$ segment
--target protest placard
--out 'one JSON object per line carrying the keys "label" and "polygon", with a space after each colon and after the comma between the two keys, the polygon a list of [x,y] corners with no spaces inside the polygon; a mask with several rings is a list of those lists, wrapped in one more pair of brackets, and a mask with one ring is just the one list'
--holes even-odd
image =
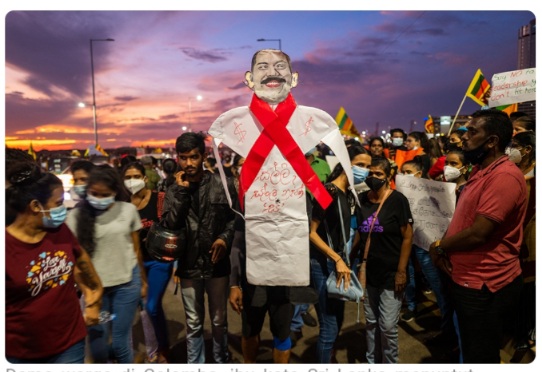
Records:
{"label": "protest placard", "polygon": [[536,68],[527,68],[529,69],[517,70],[494,74],[492,78],[491,93],[488,103],[488,107],[495,107],[536,100]]}
{"label": "protest placard", "polygon": [[447,229],[455,210],[456,197],[455,192],[455,183],[443,182],[402,175],[397,175],[395,180],[396,186],[396,190],[402,193],[408,199],[411,211],[414,221],[413,229],[414,233],[413,243],[422,248],[428,250],[431,243],[441,238]]}

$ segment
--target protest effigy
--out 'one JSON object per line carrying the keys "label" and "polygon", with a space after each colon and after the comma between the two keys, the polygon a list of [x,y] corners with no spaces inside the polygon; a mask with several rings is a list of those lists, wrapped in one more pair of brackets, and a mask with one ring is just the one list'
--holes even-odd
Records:
{"label": "protest effigy", "polygon": [[[306,201],[306,189],[310,190],[316,201],[325,209],[332,200],[303,155],[321,142],[329,146],[344,168],[350,184],[354,184],[348,152],[336,122],[329,114],[316,108],[298,105],[289,90],[297,85],[297,73],[292,72],[290,58],[280,50],[266,49],[254,54],[251,70],[245,73],[245,83],[254,93],[250,105],[231,109],[218,117],[208,131],[213,138],[215,153],[218,157],[218,147],[222,142],[238,154],[246,158],[240,175],[239,202],[244,212],[246,247],[246,270],[248,283],[255,285],[276,286],[307,286],[310,281],[309,246],[309,225]],[[225,183],[225,177],[219,163],[219,170]]]}

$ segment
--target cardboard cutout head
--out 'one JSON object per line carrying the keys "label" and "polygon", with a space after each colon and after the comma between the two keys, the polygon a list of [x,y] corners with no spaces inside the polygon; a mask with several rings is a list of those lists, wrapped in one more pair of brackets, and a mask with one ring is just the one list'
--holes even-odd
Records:
{"label": "cardboard cutout head", "polygon": [[245,84],[261,99],[271,104],[277,104],[286,99],[291,89],[297,85],[298,73],[292,73],[289,56],[280,50],[272,49],[265,49],[259,51],[254,54],[252,61],[251,71],[245,72]]}

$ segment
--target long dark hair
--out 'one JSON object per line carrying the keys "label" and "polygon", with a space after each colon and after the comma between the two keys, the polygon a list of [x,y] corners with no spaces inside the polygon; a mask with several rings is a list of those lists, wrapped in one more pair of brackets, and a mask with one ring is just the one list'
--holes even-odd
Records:
{"label": "long dark hair", "polygon": [[535,154],[536,144],[536,137],[535,133],[530,131],[525,131],[527,132],[520,132],[515,135],[512,139],[512,142],[516,142],[518,144],[523,147],[530,146],[531,146],[532,150],[529,155],[529,161],[531,162],[535,160],[536,158]]}
{"label": "long dark hair", "polygon": [[121,173],[121,175],[123,178],[127,170],[133,168],[137,170],[144,176],[145,176],[145,168],[143,165],[140,161],[136,161],[128,163],[122,168]]}
{"label": "long dark hair", "polygon": [[[85,197],[79,208],[79,212],[77,216],[77,225],[76,234],[80,244],[92,257],[96,248],[94,239],[95,227],[95,222],[98,211],[92,207]],[[129,197],[125,188],[120,178],[117,170],[106,164],[94,167],[90,173],[87,185],[87,190],[94,184],[102,183],[115,192],[115,201],[128,201]]]}
{"label": "long dark hair", "polygon": [[[360,144],[354,144],[346,148],[347,149],[350,161],[352,161],[357,155],[364,154],[370,155],[368,151]],[[326,180],[326,183],[329,183],[336,179],[344,170],[344,169],[341,163],[338,163],[333,169],[331,173]]]}
{"label": "long dark hair", "polygon": [[162,190],[160,191],[165,191],[176,181],[175,176],[178,170],[178,165],[175,159],[171,158],[167,158],[169,159],[166,159],[162,162],[162,166],[163,170],[166,175],[166,177],[163,181],[162,186]]}
{"label": "long dark hair", "polygon": [[421,178],[428,179],[428,174],[426,170],[423,165],[423,159],[420,155],[416,155],[412,160],[406,161],[403,163],[401,167],[405,165],[410,165],[414,167],[417,171],[422,173]]}
{"label": "long dark hair", "polygon": [[6,179],[10,186],[6,189],[6,203],[9,214],[24,213],[27,207],[32,200],[36,200],[44,207],[55,189],[62,186],[62,182],[58,177],[51,173],[42,171],[35,162],[23,161],[11,165],[7,170]]}

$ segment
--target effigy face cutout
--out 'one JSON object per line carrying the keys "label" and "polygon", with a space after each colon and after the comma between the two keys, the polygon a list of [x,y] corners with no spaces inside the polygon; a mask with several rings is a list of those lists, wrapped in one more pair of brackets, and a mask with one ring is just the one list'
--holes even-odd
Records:
{"label": "effigy face cutout", "polygon": [[258,52],[252,66],[252,71],[245,72],[245,84],[261,99],[271,104],[277,104],[285,100],[291,89],[297,85],[298,73],[292,73],[289,58],[286,54],[279,50],[267,49]]}

